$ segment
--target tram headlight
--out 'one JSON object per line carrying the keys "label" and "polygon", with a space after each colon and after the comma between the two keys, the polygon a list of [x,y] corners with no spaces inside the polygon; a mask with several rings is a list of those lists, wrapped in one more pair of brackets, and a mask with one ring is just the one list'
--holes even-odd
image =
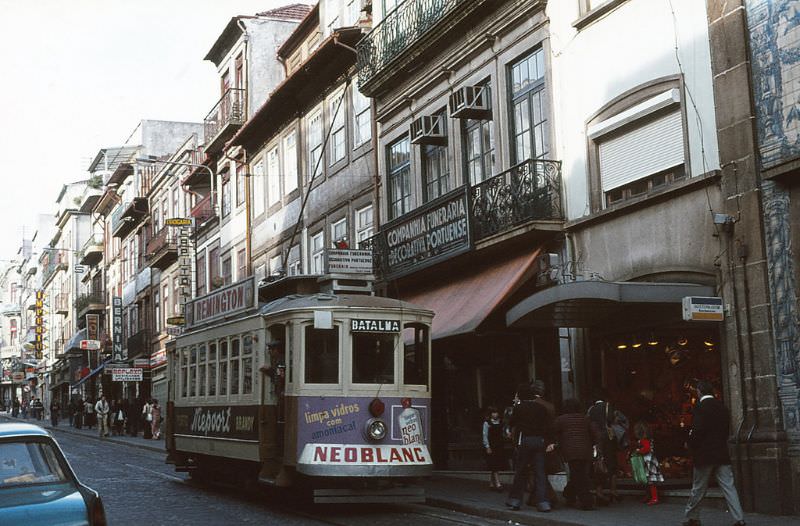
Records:
{"label": "tram headlight", "polygon": [[375,441],[380,441],[385,437],[387,432],[387,428],[386,424],[383,420],[376,418],[368,420],[365,426],[365,433],[368,439]]}

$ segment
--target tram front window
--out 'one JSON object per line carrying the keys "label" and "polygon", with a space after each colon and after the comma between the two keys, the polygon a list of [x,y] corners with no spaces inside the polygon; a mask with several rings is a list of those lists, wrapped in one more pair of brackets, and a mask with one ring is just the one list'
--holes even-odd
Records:
{"label": "tram front window", "polygon": [[391,334],[365,333],[353,333],[352,379],[353,383],[380,384],[389,384],[394,383],[394,355],[396,336]]}
{"label": "tram front window", "polygon": [[424,325],[414,324],[407,324],[403,330],[404,352],[404,361],[403,378],[404,384],[411,385],[428,385],[428,351],[429,347],[428,338],[428,327]]}
{"label": "tram front window", "polygon": [[318,384],[335,384],[339,382],[339,330],[337,326],[332,329],[316,329],[308,325],[305,330],[305,383]]}

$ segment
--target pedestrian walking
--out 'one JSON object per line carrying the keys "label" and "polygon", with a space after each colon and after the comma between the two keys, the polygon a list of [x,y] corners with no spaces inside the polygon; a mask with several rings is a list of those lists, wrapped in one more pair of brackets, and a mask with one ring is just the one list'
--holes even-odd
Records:
{"label": "pedestrian walking", "polygon": [[513,484],[507,500],[506,505],[513,510],[519,510],[521,505],[529,470],[533,469],[534,476],[533,501],[540,512],[548,512],[552,509],[546,497],[545,450],[547,444],[551,443],[550,437],[552,430],[552,417],[544,405],[535,401],[539,396],[534,394],[531,384],[525,383],[519,386],[517,390],[517,398],[519,402],[514,409],[511,419],[511,424],[516,433],[516,441],[517,447],[515,473]]}
{"label": "pedestrian walking", "polygon": [[32,416],[37,420],[42,420],[44,416],[44,405],[41,400],[41,399],[37,397],[33,401],[31,405],[32,411]]}
{"label": "pedestrian walking", "polygon": [[130,410],[128,414],[129,431],[130,435],[134,437],[138,436],[138,432],[140,424],[143,419],[142,410],[143,412],[143,402],[139,399],[134,399],[131,403]]}
{"label": "pedestrian walking", "polygon": [[153,399],[151,407],[152,419],[152,438],[157,440],[160,439],[160,427],[162,419],[161,416],[161,407],[159,404],[157,399]]}
{"label": "pedestrian walking", "polygon": [[685,520],[682,526],[700,526],[699,514],[699,505],[706,494],[711,476],[715,475],[718,484],[723,493],[731,516],[735,521],[734,526],[745,526],[743,512],[735,485],[728,449],[729,423],[729,414],[724,404],[713,396],[713,388],[709,381],[702,380],[697,382],[696,391],[698,400],[693,410],[693,419],[688,444],[693,461],[693,481],[691,495],[685,509]]}
{"label": "pedestrian walking", "polygon": [[664,481],[657,458],[655,454],[655,446],[650,427],[644,422],[638,422],[634,427],[634,435],[638,441],[636,453],[642,456],[643,461],[647,478],[647,489],[648,494],[645,498],[644,502],[648,505],[655,505],[659,503],[658,492],[656,484]]}
{"label": "pedestrian walking", "polygon": [[573,505],[578,501],[581,509],[586,510],[594,509],[591,494],[590,468],[592,459],[593,446],[601,442],[602,435],[599,429],[585,413],[579,401],[575,399],[566,399],[563,405],[562,414],[555,419],[555,442],[547,450],[557,450],[569,468],[569,480],[562,494],[568,505]]}
{"label": "pedestrian walking", "polygon": [[112,434],[116,436],[123,436],[123,429],[127,416],[127,409],[123,401],[118,399],[114,403],[112,407],[111,420],[112,418]]}
{"label": "pedestrian walking", "polygon": [[19,416],[21,404],[20,401],[18,397],[15,397],[12,403],[12,416],[15,418]]}
{"label": "pedestrian walking", "polygon": [[59,414],[61,407],[57,400],[54,398],[50,405],[50,411],[51,423],[54,427],[58,425],[59,418]]}
{"label": "pedestrian walking", "polygon": [[94,407],[97,420],[99,434],[100,438],[109,436],[109,421],[110,407],[104,395],[101,395],[100,399],[97,402]]}
{"label": "pedestrian walking", "polygon": [[143,439],[152,439],[152,424],[153,418],[152,405],[150,400],[147,400],[142,408],[141,416],[144,428],[143,429]]}
{"label": "pedestrian walking", "polygon": [[487,466],[490,472],[490,482],[489,486],[490,490],[498,491],[502,491],[502,485],[499,478],[499,472],[507,469],[508,466],[504,448],[503,423],[499,411],[496,407],[490,406],[488,409],[488,414],[483,423],[482,430],[482,439],[484,450],[486,454]]}
{"label": "pedestrian walking", "polygon": [[78,429],[82,429],[84,422],[84,408],[85,408],[83,400],[79,397],[75,402],[75,427]]}
{"label": "pedestrian walking", "polygon": [[94,405],[88,397],[84,403],[84,425],[88,428],[93,430],[95,423],[95,418]]}
{"label": "pedestrian walking", "polygon": [[[595,466],[593,476],[596,488],[596,500],[598,505],[605,506],[615,500],[622,500],[617,491],[617,478],[616,474],[618,466],[617,460],[618,444],[613,427],[615,423],[615,410],[610,402],[606,400],[605,393],[598,393],[593,404],[589,409],[587,414],[602,432],[602,441],[598,448],[598,461]],[[608,488],[608,496],[606,496],[605,489],[606,484]],[[596,469],[601,464],[605,469]]]}

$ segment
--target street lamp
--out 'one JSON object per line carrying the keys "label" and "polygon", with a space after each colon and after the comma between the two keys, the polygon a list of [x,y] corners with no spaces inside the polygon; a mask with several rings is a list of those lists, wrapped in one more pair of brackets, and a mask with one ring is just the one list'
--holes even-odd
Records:
{"label": "street lamp", "polygon": [[146,157],[144,158],[137,158],[134,160],[138,163],[151,164],[161,164],[183,166],[195,168],[202,168],[208,171],[211,181],[211,195],[210,199],[212,208],[215,214],[217,213],[215,196],[216,194],[216,174],[212,169],[204,164],[191,163],[185,162],[165,160],[155,159]]}

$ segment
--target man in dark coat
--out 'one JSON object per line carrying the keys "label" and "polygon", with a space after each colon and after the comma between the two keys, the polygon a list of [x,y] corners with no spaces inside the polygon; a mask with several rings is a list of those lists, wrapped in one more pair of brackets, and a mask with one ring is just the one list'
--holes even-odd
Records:
{"label": "man in dark coat", "polygon": [[516,443],[517,447],[514,482],[505,505],[515,510],[519,510],[527,481],[527,477],[529,466],[533,467],[535,484],[533,501],[539,511],[548,512],[552,509],[546,497],[545,449],[552,441],[553,417],[544,405],[536,401],[537,397],[529,383],[519,385],[517,392],[518,403],[514,409],[511,418],[511,425],[517,432]]}
{"label": "man in dark coat", "polygon": [[724,404],[713,396],[713,387],[709,382],[701,380],[697,384],[696,388],[698,400],[693,411],[693,419],[688,444],[694,464],[693,483],[690,499],[686,506],[684,526],[700,526],[699,513],[699,505],[706,493],[711,476],[715,474],[717,482],[725,497],[731,517],[736,521],[733,526],[744,526],[743,512],[734,482],[727,442],[729,434],[729,414]]}

